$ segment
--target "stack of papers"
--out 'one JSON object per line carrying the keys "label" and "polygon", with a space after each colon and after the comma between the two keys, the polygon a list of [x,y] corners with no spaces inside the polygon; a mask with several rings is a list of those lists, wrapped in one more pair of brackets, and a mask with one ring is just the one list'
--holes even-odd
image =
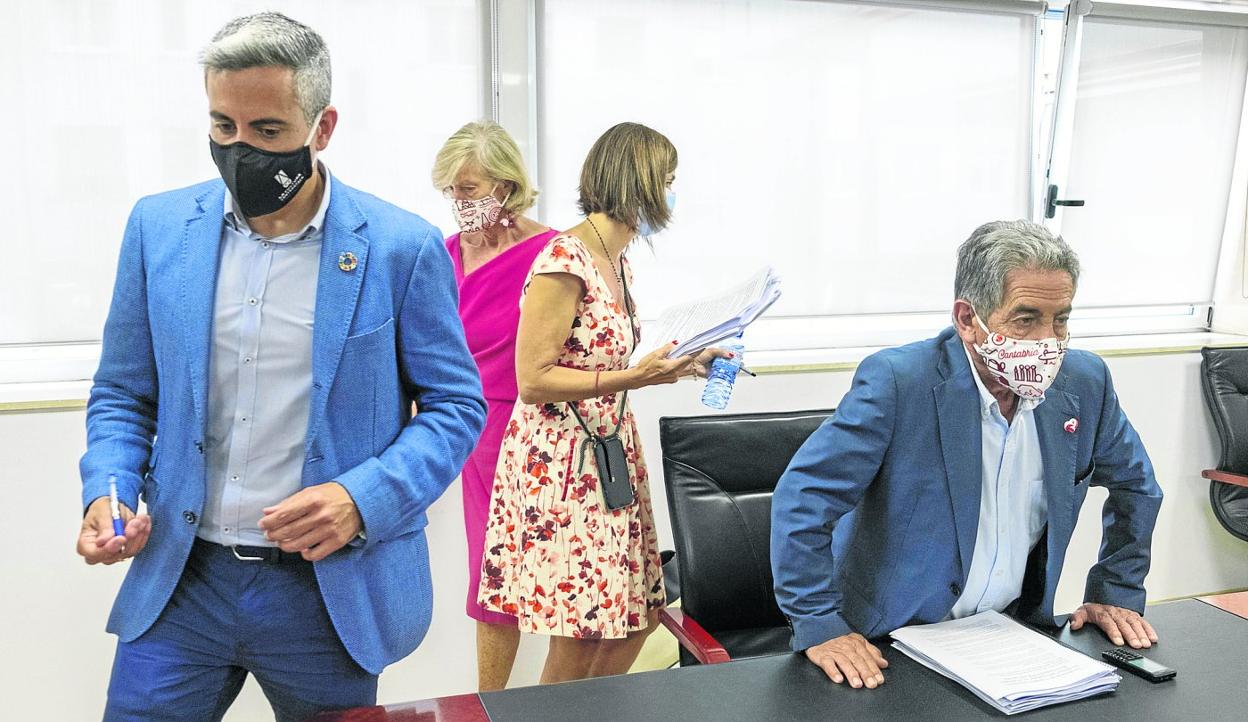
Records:
{"label": "stack of papers", "polygon": [[[669,358],[698,352],[720,341],[734,337],[766,311],[781,295],[779,278],[771,267],[766,267],[742,284],[720,295],[666,309],[646,332],[648,338],[659,340],[675,340],[679,342],[669,354]],[[637,349],[635,360],[654,348],[654,343]]]}
{"label": "stack of papers", "polygon": [[894,647],[918,662],[959,683],[1002,712],[1010,714],[1114,691],[1121,679],[1112,667],[1069,648],[995,611],[988,611],[970,617],[933,624],[907,627],[893,631]]}

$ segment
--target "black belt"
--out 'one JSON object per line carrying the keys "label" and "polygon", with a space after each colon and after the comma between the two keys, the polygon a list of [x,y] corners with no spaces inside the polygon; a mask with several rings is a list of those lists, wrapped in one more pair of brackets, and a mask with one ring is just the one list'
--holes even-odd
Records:
{"label": "black belt", "polygon": [[286,552],[277,547],[248,546],[240,545],[221,545],[198,538],[195,544],[204,544],[217,549],[229,552],[239,561],[252,562],[262,562],[276,564],[309,563],[299,552]]}

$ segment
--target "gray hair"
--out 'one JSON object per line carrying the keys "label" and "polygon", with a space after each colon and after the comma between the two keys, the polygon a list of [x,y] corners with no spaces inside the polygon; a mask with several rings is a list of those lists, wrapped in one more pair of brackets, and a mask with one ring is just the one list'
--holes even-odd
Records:
{"label": "gray hair", "polygon": [[264,12],[234,19],[221,28],[200,54],[200,62],[206,71],[229,71],[260,67],[286,67],[293,71],[294,95],[309,125],[319,112],[330,104],[331,70],[328,49],[322,37],[312,29],[280,13]]}
{"label": "gray hair", "polygon": [[1056,236],[1042,225],[1023,220],[1010,221],[995,221],[979,226],[959,248],[955,281],[955,298],[969,301],[984,321],[999,308],[1003,300],[1007,276],[1011,271],[1024,269],[1031,270],[1065,271],[1071,276],[1072,285],[1077,287],[1080,268],[1077,254],[1060,236]]}

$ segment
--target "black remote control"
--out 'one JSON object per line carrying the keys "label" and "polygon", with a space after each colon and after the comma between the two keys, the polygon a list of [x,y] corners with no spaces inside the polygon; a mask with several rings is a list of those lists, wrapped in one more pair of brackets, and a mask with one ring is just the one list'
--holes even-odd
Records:
{"label": "black remote control", "polygon": [[1170,680],[1176,676],[1176,671],[1153,661],[1130,649],[1118,648],[1102,652],[1102,657],[1107,661],[1116,666],[1154,683]]}

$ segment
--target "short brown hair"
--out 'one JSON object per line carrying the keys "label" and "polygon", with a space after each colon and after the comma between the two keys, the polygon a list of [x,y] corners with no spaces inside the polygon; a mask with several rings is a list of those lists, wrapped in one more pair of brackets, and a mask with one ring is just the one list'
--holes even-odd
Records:
{"label": "short brown hair", "polygon": [[663,229],[670,220],[671,212],[666,203],[667,177],[675,171],[677,164],[677,151],[668,138],[653,129],[637,123],[625,122],[608,129],[594,144],[585,159],[580,178],[578,205],[583,216],[599,211],[617,222],[636,230],[642,221],[656,231]]}

